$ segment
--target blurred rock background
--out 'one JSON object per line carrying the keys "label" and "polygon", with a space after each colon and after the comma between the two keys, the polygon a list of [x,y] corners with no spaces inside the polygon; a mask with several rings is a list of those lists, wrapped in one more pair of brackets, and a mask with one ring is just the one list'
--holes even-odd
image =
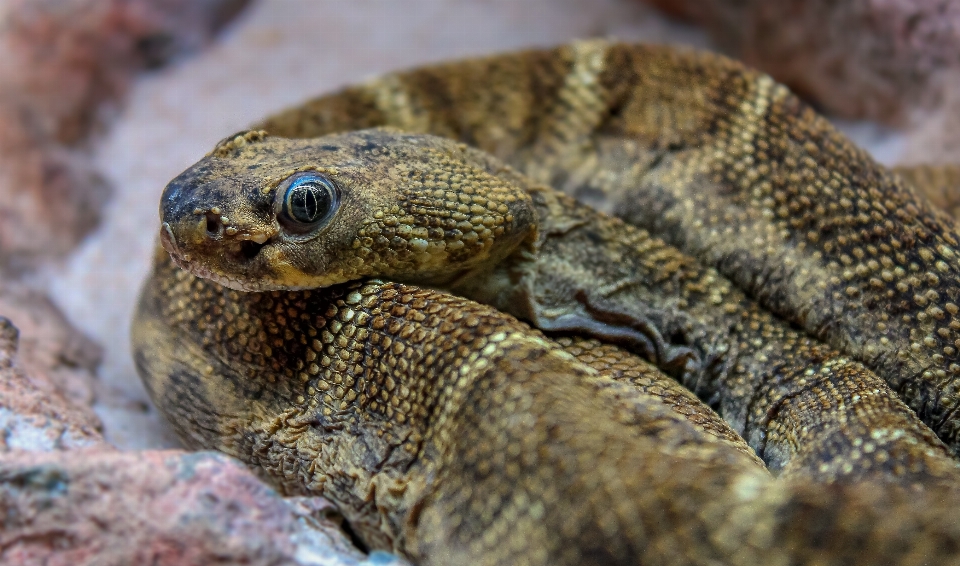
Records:
{"label": "blurred rock background", "polygon": [[[209,150],[216,141],[285,106],[386,71],[441,60],[599,36],[718,49],[761,68],[794,87],[882,162],[954,161],[959,150],[960,2],[941,0],[646,0],[40,0],[0,0],[0,287],[0,505],[16,517],[0,535],[0,563],[49,560],[51,564],[115,563],[206,564],[219,554],[254,564],[357,564],[363,559],[329,521],[321,502],[282,499],[226,457],[184,454],[153,410],[136,375],[128,348],[129,320],[156,234],[158,196],[166,182]],[[188,517],[202,517],[203,531],[183,529]]]}

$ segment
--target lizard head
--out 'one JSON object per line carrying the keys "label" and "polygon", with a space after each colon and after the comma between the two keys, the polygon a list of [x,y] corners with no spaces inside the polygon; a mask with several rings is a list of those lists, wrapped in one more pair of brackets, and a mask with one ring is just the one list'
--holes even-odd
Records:
{"label": "lizard head", "polygon": [[377,129],[310,139],[280,139],[259,131],[244,132],[220,142],[210,154],[170,182],[163,191],[160,208],[162,244],[178,265],[192,273],[238,290],[255,291],[322,287],[371,276],[442,286],[496,263],[536,237],[537,218],[522,177],[488,155],[447,139]]}

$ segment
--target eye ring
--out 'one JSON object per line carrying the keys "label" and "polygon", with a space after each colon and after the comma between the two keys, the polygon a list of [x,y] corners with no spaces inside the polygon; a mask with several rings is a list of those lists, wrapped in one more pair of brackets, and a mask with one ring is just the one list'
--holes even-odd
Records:
{"label": "eye ring", "polygon": [[295,174],[290,177],[278,188],[276,206],[278,220],[285,230],[296,235],[302,235],[310,233],[329,222],[339,208],[340,198],[340,190],[332,180],[316,172],[309,171]]}

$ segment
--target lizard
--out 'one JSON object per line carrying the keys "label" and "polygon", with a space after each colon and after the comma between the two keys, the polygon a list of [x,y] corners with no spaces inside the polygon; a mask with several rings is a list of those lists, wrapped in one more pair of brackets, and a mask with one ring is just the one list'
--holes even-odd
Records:
{"label": "lizard", "polygon": [[[831,507],[835,512],[841,513],[845,513],[847,508],[842,504],[838,504]],[[919,530],[918,532],[924,533],[928,534],[934,532],[933,529],[929,528],[930,525],[924,524],[928,526]],[[891,491],[881,491],[879,496],[882,498],[888,494],[896,493],[896,489],[891,488]],[[316,117],[311,113],[316,109],[312,110],[308,109],[306,115],[314,122],[318,122],[314,118]],[[331,113],[331,109],[327,108],[318,114],[322,115]],[[936,516],[937,511],[930,511],[927,515],[928,518]],[[931,524],[936,524],[940,521],[944,520],[941,515],[939,519],[934,519]],[[205,379],[199,376],[194,376],[194,379],[201,382]],[[347,115],[346,118],[350,119],[357,118],[356,114],[351,115]],[[344,119],[343,115],[339,116],[335,116],[333,120],[339,120]],[[360,106],[362,106],[364,101],[363,97],[359,97],[357,100],[361,103]],[[379,125],[375,120],[373,123],[367,124],[359,124],[362,125]],[[384,99],[385,101],[389,102],[390,96],[385,96]],[[157,333],[160,337],[169,336],[169,334],[165,335],[161,333]],[[936,509],[936,505],[931,505],[929,509]],[[847,486],[841,486],[836,489],[845,489]],[[776,524],[775,520],[768,523],[772,525]],[[185,400],[181,398],[177,402],[182,402]],[[282,455],[280,458],[280,462],[283,462]],[[831,504],[836,502],[833,500],[831,500]],[[206,407],[207,410],[211,409],[211,407]],[[923,537],[918,537],[925,540],[927,540]],[[554,161],[563,161],[558,159]],[[842,497],[837,500],[843,500]],[[310,122],[308,119],[308,127]],[[545,162],[549,163],[549,159]],[[910,513],[906,513],[906,517]],[[875,530],[869,532],[877,532]],[[206,212],[213,212],[212,210]],[[337,114],[334,111],[333,114]],[[222,293],[226,293],[223,290]],[[216,225],[216,222],[213,223]],[[339,102],[343,102],[342,100]],[[213,407],[214,409],[217,407]]]}
{"label": "lizard", "polygon": [[153,399],[191,448],[215,448],[244,460],[286,494],[325,495],[338,505],[358,539],[370,549],[390,549],[426,566],[446,564],[539,566],[657,564],[903,564],[960,564],[960,523],[954,520],[960,491],[946,486],[920,491],[873,482],[820,484],[806,478],[774,479],[752,457],[693,424],[658,398],[608,376],[593,352],[593,368],[507,314],[457,296],[410,285],[369,280],[306,291],[239,292],[181,270],[159,249],[138,305],[132,337],[137,367]]}
{"label": "lizard", "polygon": [[[880,379],[861,364],[809,338],[758,307],[718,273],[634,227],[597,212],[519,174],[492,156],[445,138],[385,130],[364,130],[312,139],[285,139],[254,130],[227,138],[206,157],[170,182],[161,197],[161,242],[177,263],[192,273],[244,291],[305,289],[376,277],[442,287],[523,318],[542,330],[584,333],[630,345],[662,366],[675,368],[678,377],[698,395],[717,399],[721,414],[775,472],[827,481],[885,480],[914,486],[959,482],[957,463],[938,439]],[[292,216],[296,210],[315,219],[305,223]]]}
{"label": "lizard", "polygon": [[764,307],[875,370],[957,455],[960,450],[960,379],[960,310],[957,251],[958,235],[954,220],[921,197],[898,175],[886,170],[782,85],[766,75],[720,55],[672,47],[589,40],[550,49],[539,49],[439,64],[391,74],[329,94],[274,115],[253,126],[279,136],[313,138],[332,133],[381,126],[457,139],[490,153],[535,179],[619,216],[716,268]]}

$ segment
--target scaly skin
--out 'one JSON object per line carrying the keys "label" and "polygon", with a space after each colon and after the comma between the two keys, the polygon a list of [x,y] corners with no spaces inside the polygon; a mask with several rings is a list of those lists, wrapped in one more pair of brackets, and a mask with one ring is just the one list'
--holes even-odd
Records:
{"label": "scaly skin", "polygon": [[370,547],[392,549],[424,565],[600,565],[773,564],[876,565],[960,564],[960,524],[955,519],[960,492],[944,487],[918,491],[885,484],[830,485],[772,479],[750,456],[696,426],[653,396],[597,373],[511,317],[455,296],[396,283],[365,282],[315,291],[239,293],[179,270],[161,251],[141,296],[133,329],[136,364],[155,402],[190,446],[220,449],[247,462],[286,494],[318,494],[336,502],[359,537]]}
{"label": "scaly skin", "polygon": [[[492,157],[447,139],[379,130],[369,130],[308,140],[273,138],[254,131],[228,140],[166,187],[161,208],[163,245],[183,268],[241,290],[313,288],[373,276],[445,287],[524,318],[543,330],[586,333],[639,350],[662,367],[669,368],[702,398],[716,399],[722,415],[772,469],[788,476],[797,474],[823,481],[886,480],[906,485],[959,484],[958,465],[935,437],[878,377],[862,365],[805,336],[758,307],[720,275],[638,229],[598,213],[520,175]],[[339,187],[339,201],[329,221],[307,233],[291,233],[274,203],[282,201],[288,181],[312,170]],[[239,246],[253,238],[264,242],[254,247]]]}
{"label": "scaly skin", "polygon": [[268,119],[258,126],[277,136],[314,138],[331,133],[385,125],[457,139],[491,153],[536,179],[619,215],[716,268],[765,307],[875,370],[956,454],[960,449],[960,378],[960,263],[957,249],[960,238],[953,220],[918,196],[897,176],[880,166],[780,84],[721,56],[671,48],[589,41],[549,50],[523,52],[444,64],[391,75],[323,97]]}

